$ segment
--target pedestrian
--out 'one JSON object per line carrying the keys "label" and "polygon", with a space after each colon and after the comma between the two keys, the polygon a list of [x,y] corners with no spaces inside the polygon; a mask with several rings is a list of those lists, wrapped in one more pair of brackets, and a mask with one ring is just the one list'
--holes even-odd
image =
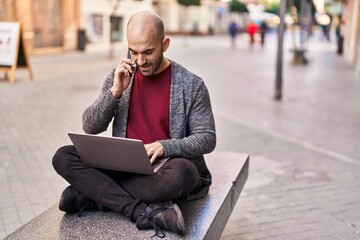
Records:
{"label": "pedestrian", "polygon": [[330,26],[324,24],[320,25],[320,26],[322,34],[322,39],[327,40],[325,41],[330,41],[329,27]]}
{"label": "pedestrian", "polygon": [[229,27],[228,31],[230,36],[231,42],[231,46],[234,48],[236,48],[236,37],[239,31],[239,29],[237,23],[234,21],[232,21],[229,26]]}
{"label": "pedestrian", "polygon": [[250,41],[250,45],[252,46],[255,42],[255,35],[258,31],[259,30],[259,26],[253,21],[250,21],[247,25],[246,27],[248,35],[249,35]]}
{"label": "pedestrian", "polygon": [[89,210],[109,209],[120,213],[136,224],[137,229],[156,229],[156,236],[165,237],[163,230],[167,230],[180,234],[184,234],[185,226],[181,210],[175,202],[205,197],[211,184],[211,175],[205,163],[203,155],[215,149],[216,137],[214,120],[208,91],[203,80],[174,61],[163,56],[169,46],[171,40],[165,36],[163,22],[159,16],[149,11],[140,11],[131,17],[126,28],[129,57],[122,58],[115,69],[111,71],[105,80],[100,95],[83,113],[83,130],[89,134],[98,134],[106,130],[112,120],[113,136],[143,140],[151,164],[158,157],[171,157],[154,175],[146,175],[105,170],[90,167],[84,164],[73,145],[61,147],[53,156],[53,167],[70,185],[62,193],[59,205],[60,210],[71,214]]}
{"label": "pedestrian", "polygon": [[267,30],[268,32],[268,27],[266,22],[264,19],[261,23],[260,28],[261,44],[263,47],[265,43],[265,37]]}

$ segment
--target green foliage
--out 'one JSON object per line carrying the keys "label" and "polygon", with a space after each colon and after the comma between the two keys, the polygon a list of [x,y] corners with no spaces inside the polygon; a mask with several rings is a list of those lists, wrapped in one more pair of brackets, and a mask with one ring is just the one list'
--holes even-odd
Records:
{"label": "green foliage", "polygon": [[280,2],[272,2],[267,4],[266,3],[264,11],[267,12],[275,14],[279,14],[280,4]]}
{"label": "green foliage", "polygon": [[[298,10],[298,12],[299,12],[301,8],[301,4],[302,0],[294,0],[294,4],[295,6]],[[307,3],[310,3],[311,7],[315,8],[313,1],[314,0],[306,0]]]}
{"label": "green foliage", "polygon": [[[313,18],[312,21],[314,21],[316,9],[314,4],[313,0],[306,0],[307,3],[310,4],[311,11],[312,17]],[[300,14],[301,10],[301,4],[302,0],[293,0],[294,6],[296,8],[298,16]],[[292,1],[288,0],[287,1],[289,2],[287,3],[288,9],[290,6],[290,4],[288,4]]]}
{"label": "green foliage", "polygon": [[343,8],[344,3],[345,5],[345,0],[334,0],[332,1],[326,2],[324,7],[325,7],[326,14],[327,13],[334,15],[338,15],[338,16],[342,14]]}
{"label": "green foliage", "polygon": [[229,8],[230,12],[233,12],[244,13],[248,12],[248,10],[245,4],[242,3],[236,0],[232,0],[229,4]]}
{"label": "green foliage", "polygon": [[201,4],[200,0],[177,0],[180,5],[189,6],[197,6],[201,5]]}

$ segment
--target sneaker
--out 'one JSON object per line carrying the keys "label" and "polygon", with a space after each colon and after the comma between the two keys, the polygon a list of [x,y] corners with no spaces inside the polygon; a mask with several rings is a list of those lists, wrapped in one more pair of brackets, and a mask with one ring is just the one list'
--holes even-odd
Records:
{"label": "sneaker", "polygon": [[155,229],[156,232],[154,236],[157,236],[164,239],[165,235],[164,232],[160,230],[167,230],[181,235],[185,233],[185,223],[180,209],[177,204],[173,204],[171,203],[159,204],[149,204],[147,208],[143,211],[138,219],[137,218],[136,224],[137,228],[141,230],[148,229]]}
{"label": "sneaker", "polygon": [[59,205],[59,209],[70,214],[78,213],[78,216],[81,217],[82,213],[87,210],[98,210],[100,209],[99,205],[95,202],[87,198],[83,195],[78,192],[73,186],[68,186],[63,192],[60,199]]}

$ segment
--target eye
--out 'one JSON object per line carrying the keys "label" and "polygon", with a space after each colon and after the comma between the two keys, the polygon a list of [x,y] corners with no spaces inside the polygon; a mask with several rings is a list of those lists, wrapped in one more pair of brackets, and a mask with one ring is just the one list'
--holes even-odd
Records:
{"label": "eye", "polygon": [[144,52],[145,53],[143,54],[150,55],[155,51],[151,50],[148,50]]}

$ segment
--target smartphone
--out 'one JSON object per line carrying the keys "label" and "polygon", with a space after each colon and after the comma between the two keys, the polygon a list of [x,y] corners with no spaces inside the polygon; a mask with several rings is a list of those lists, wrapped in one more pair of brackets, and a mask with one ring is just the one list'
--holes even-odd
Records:
{"label": "smartphone", "polygon": [[[132,59],[131,56],[130,50],[128,50],[127,54],[127,58],[131,60]],[[135,72],[136,68],[136,64],[132,65],[131,66],[133,70],[133,74]],[[132,73],[128,73],[130,74],[130,77],[132,77]]]}

